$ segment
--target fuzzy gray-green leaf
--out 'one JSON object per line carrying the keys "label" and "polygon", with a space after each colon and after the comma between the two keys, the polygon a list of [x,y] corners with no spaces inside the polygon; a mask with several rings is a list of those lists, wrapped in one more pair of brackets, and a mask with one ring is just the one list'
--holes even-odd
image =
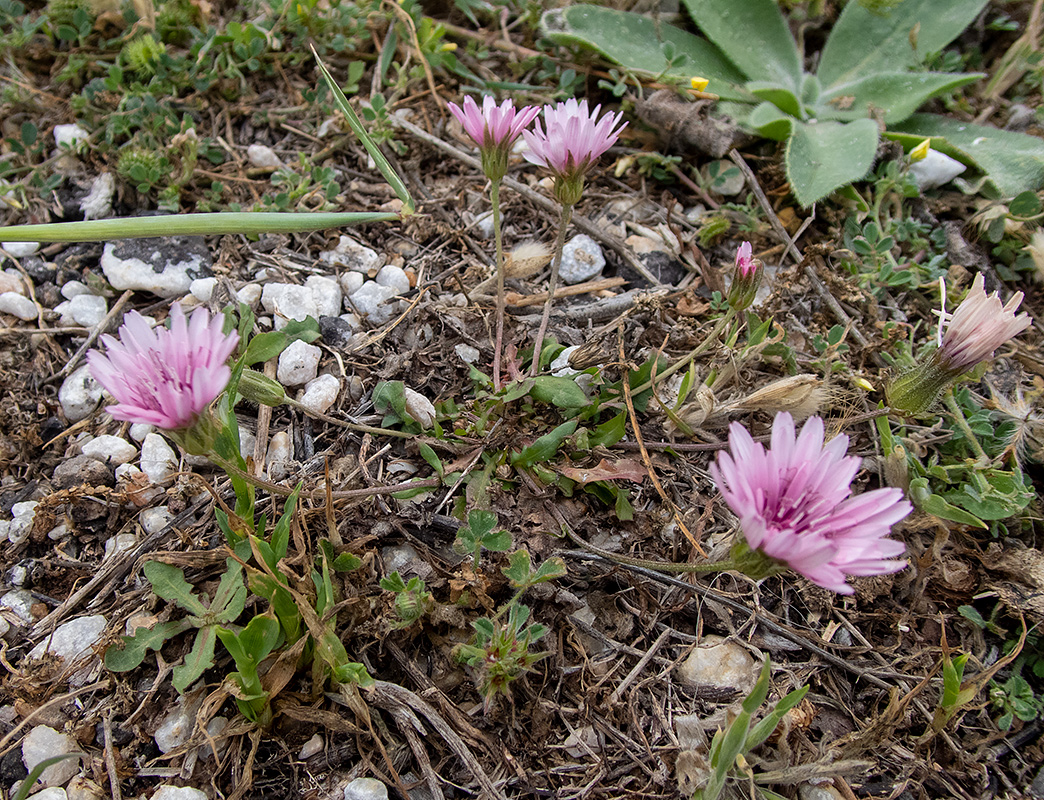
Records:
{"label": "fuzzy gray-green leaf", "polygon": [[814,123],[794,122],[791,136],[786,149],[787,176],[793,193],[802,206],[808,207],[843,186],[863,178],[873,165],[879,135],[876,123],[868,118],[847,123],[829,121]]}

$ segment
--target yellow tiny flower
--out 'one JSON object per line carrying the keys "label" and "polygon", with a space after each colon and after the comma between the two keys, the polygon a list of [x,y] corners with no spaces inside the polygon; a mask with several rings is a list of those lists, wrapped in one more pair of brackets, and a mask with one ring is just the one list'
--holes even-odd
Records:
{"label": "yellow tiny flower", "polygon": [[691,88],[696,91],[701,92],[705,90],[709,83],[708,79],[697,76],[691,78]]}
{"label": "yellow tiny flower", "polygon": [[447,42],[442,44],[441,49],[442,51],[446,51],[451,52],[456,50],[458,46],[456,43],[451,42]]}
{"label": "yellow tiny flower", "polygon": [[910,152],[910,158],[911,162],[915,162],[923,160],[927,155],[930,149],[931,141],[930,139],[925,139],[912,150]]}
{"label": "yellow tiny flower", "polygon": [[875,391],[875,387],[866,379],[858,376],[852,377],[852,382],[855,386],[868,392]]}

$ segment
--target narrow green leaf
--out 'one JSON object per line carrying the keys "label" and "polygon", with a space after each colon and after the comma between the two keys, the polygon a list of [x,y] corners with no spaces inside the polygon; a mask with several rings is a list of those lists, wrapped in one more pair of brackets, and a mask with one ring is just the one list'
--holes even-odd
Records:
{"label": "narrow green leaf", "polygon": [[210,606],[210,611],[223,623],[233,622],[244,610],[248,590],[242,576],[242,567],[235,559],[229,558],[226,561],[227,568],[221,579],[217,590]]}
{"label": "narrow green leaf", "polygon": [[379,584],[382,589],[397,593],[406,591],[407,586],[398,571],[394,571],[385,578],[380,579]]}
{"label": "narrow green leaf", "polygon": [[578,422],[574,420],[558,426],[550,432],[540,437],[530,445],[518,453],[513,453],[510,458],[512,465],[525,468],[531,467],[538,463],[547,461],[554,456],[562,442],[574,432]]}
{"label": "narrow green leaf", "polygon": [[258,334],[250,339],[243,357],[244,365],[249,366],[269,360],[279,355],[284,350],[288,343],[288,337],[281,331],[272,331]]}
{"label": "narrow green leaf", "polygon": [[536,377],[529,393],[534,400],[551,404],[560,408],[571,409],[587,407],[591,402],[583,390],[572,377],[543,375]]}
{"label": "narrow green leaf", "polygon": [[211,625],[199,629],[197,633],[192,647],[182,664],[174,668],[172,672],[172,684],[178,693],[184,693],[208,669],[214,665],[215,637],[216,626]]}
{"label": "narrow green leaf", "polygon": [[868,118],[846,123],[833,122],[803,123],[795,121],[790,139],[787,144],[786,153],[787,176],[796,199],[803,207],[808,207],[843,186],[866,176],[873,164],[878,140],[878,126]]}
{"label": "narrow green leaf", "polygon": [[22,781],[17,792],[12,796],[11,800],[26,800],[29,796],[30,792],[45,770],[52,766],[70,758],[79,758],[85,754],[77,752],[75,753],[68,753],[51,757],[44,759],[37,764]]}
{"label": "narrow green leaf", "polygon": [[748,696],[743,700],[742,705],[743,709],[749,714],[753,715],[764,702],[767,696],[769,690],[770,676],[770,662],[767,656],[760,672],[758,680]]}
{"label": "narrow green leaf", "polygon": [[988,527],[982,520],[970,513],[953,505],[939,495],[932,493],[918,503],[919,508],[924,512],[940,518],[984,529]]}

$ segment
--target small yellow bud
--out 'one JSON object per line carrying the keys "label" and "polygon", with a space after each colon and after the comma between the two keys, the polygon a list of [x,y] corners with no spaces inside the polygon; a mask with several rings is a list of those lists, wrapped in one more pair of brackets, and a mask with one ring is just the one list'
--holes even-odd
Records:
{"label": "small yellow bud", "polygon": [[691,77],[691,87],[694,91],[701,92],[705,90],[709,84],[709,80],[698,76]]}
{"label": "small yellow bud", "polygon": [[447,42],[442,44],[441,49],[443,51],[451,52],[457,50],[458,46],[456,43],[451,42]]}
{"label": "small yellow bud", "polygon": [[868,392],[875,391],[875,387],[866,379],[858,376],[852,377],[852,382],[856,387]]}
{"label": "small yellow bud", "polygon": [[923,160],[927,155],[930,149],[931,142],[930,138],[924,140],[910,151],[910,158],[911,162],[917,162]]}

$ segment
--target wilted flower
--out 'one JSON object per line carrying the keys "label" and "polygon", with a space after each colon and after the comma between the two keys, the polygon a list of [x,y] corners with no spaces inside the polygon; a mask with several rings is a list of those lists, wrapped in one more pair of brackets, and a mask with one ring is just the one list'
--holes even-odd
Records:
{"label": "wilted flower", "polygon": [[149,424],[168,430],[184,429],[193,425],[204,410],[225,388],[232,373],[226,362],[239,343],[237,332],[222,333],[223,319],[219,316],[212,319],[205,308],[197,308],[188,321],[180,304],[174,304],[170,311],[171,329],[149,327],[149,323],[135,311],[129,313],[119,331],[119,339],[106,335],[100,337],[107,352],[91,351],[87,357],[91,375],[119,402],[107,410],[116,419]]}
{"label": "wilted flower", "polygon": [[780,413],[774,419],[770,449],[754,442],[747,430],[736,422],[730,428],[730,453],[721,452],[710,470],[716,485],[738,518],[744,539],[732,548],[738,568],[757,578],[789,568],[819,585],[842,594],[854,593],[845,582],[846,577],[891,573],[905,568],[905,562],[892,560],[905,552],[903,543],[886,538],[891,526],[913,510],[898,488],[876,489],[851,498],[851,483],[860,466],[860,458],[845,456],[848,437],[841,434],[824,445],[824,423],[820,417],[811,417],[796,436],[793,418],[787,413]]}
{"label": "wilted flower", "polygon": [[742,311],[749,307],[755,298],[762,279],[763,265],[761,261],[752,257],[752,245],[748,242],[743,242],[737,250],[735,258],[735,270],[727,298],[729,305],[736,311]]}
{"label": "wilted flower", "polygon": [[481,110],[470,96],[464,97],[463,108],[451,102],[447,105],[465,131],[480,148],[484,173],[492,181],[500,181],[507,172],[508,155],[511,147],[523,131],[539,113],[539,107],[527,106],[516,110],[511,99],[505,100],[498,106],[493,97],[486,95]]}
{"label": "wilted flower", "polygon": [[1002,303],[997,292],[987,295],[984,290],[984,279],[981,273],[976,275],[971,289],[952,315],[945,314],[945,306],[940,313],[939,345],[925,363],[920,364],[893,382],[886,391],[889,404],[894,408],[910,413],[919,413],[927,409],[948,385],[983,361],[991,357],[996,349],[1029,326],[1033,320],[1026,313],[1015,315],[1023,297],[1022,291],[1015,293],[1006,305]]}
{"label": "wilted flower", "polygon": [[555,106],[546,105],[543,109],[544,129],[538,119],[533,130],[522,131],[529,148],[523,155],[530,162],[547,168],[555,178],[555,196],[562,204],[575,205],[582,193],[584,175],[600,156],[614,144],[627,123],[618,126],[622,115],[609,113],[597,120],[600,104],[589,112],[586,100],[578,101],[572,98]]}

